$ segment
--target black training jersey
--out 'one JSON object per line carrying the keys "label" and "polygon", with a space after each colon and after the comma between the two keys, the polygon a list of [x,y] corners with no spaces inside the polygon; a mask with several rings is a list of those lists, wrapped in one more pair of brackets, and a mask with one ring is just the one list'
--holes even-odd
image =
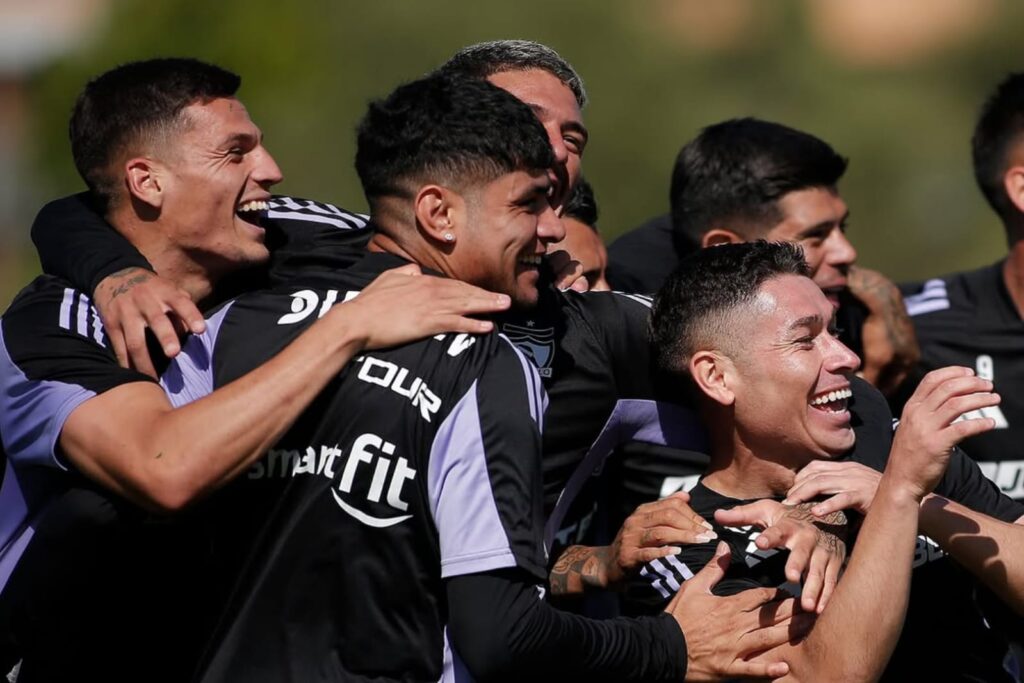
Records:
{"label": "black training jersey", "polygon": [[0,432],[8,457],[0,493],[0,590],[34,532],[34,522],[52,495],[68,484],[67,465],[59,455],[58,440],[67,417],[86,400],[125,383],[154,381],[146,375],[119,367],[107,341],[98,316],[88,296],[55,277],[40,276],[18,294],[0,321]]}
{"label": "black training jersey", "polygon": [[[213,574],[234,578],[232,590],[199,676],[206,681],[450,680],[460,665],[446,638],[447,607],[442,579],[514,567],[541,583],[546,580],[539,468],[540,424],[546,398],[535,370],[505,337],[497,335],[444,335],[358,357],[322,392],[289,432],[262,460],[208,501],[202,509],[220,565]],[[210,317],[206,334],[193,338],[162,380],[175,403],[233,380],[269,359],[331,308],[351,297],[382,271],[404,263],[391,255],[371,254],[329,281],[313,279],[238,298]]]}
{"label": "black training jersey", "polygon": [[[1007,651],[1006,641],[990,629],[977,605],[978,582],[928,537],[920,535],[915,548],[910,603],[902,635],[883,679],[892,681],[937,680],[1011,681],[1001,664]],[[726,527],[714,521],[714,511],[754,502],[727,498],[699,483],[691,492],[691,508],[711,523],[720,539],[730,544],[731,565],[714,592],[727,596],[752,587],[783,587],[799,595],[799,586],[787,583],[784,571],[788,550],[760,550],[753,544],[760,532],[754,527]],[[647,604],[646,611],[661,609],[678,588],[714,556],[716,542],[684,546],[680,554],[647,563],[629,589],[633,605]],[[998,519],[1011,523],[1024,513],[1024,507],[999,493],[968,457],[958,450],[935,492]],[[884,468],[886,455],[864,449],[851,458],[880,471]]]}
{"label": "black training jersey", "polygon": [[563,488],[600,432],[619,399],[653,399],[646,325],[651,300],[644,296],[605,292],[580,293],[572,291],[561,292],[551,287],[542,287],[538,307],[528,312],[513,312],[499,320],[500,330],[535,364],[550,398],[544,442],[545,511],[550,512]]}
{"label": "black training jersey", "polygon": [[1024,499],[1024,353],[1024,324],[1007,290],[1002,274],[1003,261],[978,270],[902,286],[908,311],[912,318],[921,348],[921,363],[925,371],[952,365],[974,368],[978,376],[991,380],[1001,397],[1001,404],[977,412],[996,421],[996,429],[963,441],[962,448],[981,465],[982,471],[1008,495],[1016,499]]}

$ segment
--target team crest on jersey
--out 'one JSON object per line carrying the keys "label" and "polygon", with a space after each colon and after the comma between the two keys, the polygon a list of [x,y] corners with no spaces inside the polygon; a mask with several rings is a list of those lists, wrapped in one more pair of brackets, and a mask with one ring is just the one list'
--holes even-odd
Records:
{"label": "team crest on jersey", "polygon": [[516,345],[536,366],[541,377],[548,378],[552,376],[552,365],[555,353],[554,328],[535,328],[507,324],[503,326],[502,331],[508,339]]}

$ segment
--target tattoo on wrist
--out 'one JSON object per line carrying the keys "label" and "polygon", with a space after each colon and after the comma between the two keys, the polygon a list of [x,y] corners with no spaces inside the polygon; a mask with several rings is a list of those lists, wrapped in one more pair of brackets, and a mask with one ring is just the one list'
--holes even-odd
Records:
{"label": "tattoo on wrist", "polygon": [[108,302],[127,292],[137,285],[149,280],[152,276],[152,274],[143,272],[137,275],[135,275],[126,280],[113,289],[108,299]]}

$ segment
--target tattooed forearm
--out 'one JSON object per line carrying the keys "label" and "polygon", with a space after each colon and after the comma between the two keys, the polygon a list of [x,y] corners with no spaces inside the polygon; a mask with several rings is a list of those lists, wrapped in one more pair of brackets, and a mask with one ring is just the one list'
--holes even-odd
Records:
{"label": "tattooed forearm", "polygon": [[582,594],[587,588],[604,588],[605,582],[606,568],[610,551],[608,547],[571,546],[565,550],[558,559],[550,572],[549,581],[552,595]]}

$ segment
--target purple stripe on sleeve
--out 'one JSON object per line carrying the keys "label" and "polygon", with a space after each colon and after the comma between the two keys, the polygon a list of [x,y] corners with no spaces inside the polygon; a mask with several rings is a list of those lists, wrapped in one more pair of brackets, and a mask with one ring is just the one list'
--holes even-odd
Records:
{"label": "purple stripe on sleeve", "polygon": [[442,578],[517,566],[492,493],[477,405],[477,386],[475,381],[442,424],[436,434],[431,448],[427,483],[432,515],[440,538]]}
{"label": "purple stripe on sleeve", "polygon": [[71,412],[85,401],[95,396],[95,392],[74,384],[45,380],[30,380],[12,360],[3,339],[3,330],[0,328],[0,435],[9,458],[19,466],[38,465],[66,469],[65,465],[56,457],[56,445],[63,426]]}
{"label": "purple stripe on sleeve", "polygon": [[29,522],[29,512],[25,494],[11,462],[8,460],[0,488],[0,594],[33,534],[34,529]]}
{"label": "purple stripe on sleeve", "polygon": [[172,405],[176,408],[208,395],[214,391],[213,362],[213,355],[217,339],[225,318],[233,302],[226,305],[214,315],[207,319],[205,332],[200,335],[190,335],[181,352],[170,364],[161,377],[160,382]]}

